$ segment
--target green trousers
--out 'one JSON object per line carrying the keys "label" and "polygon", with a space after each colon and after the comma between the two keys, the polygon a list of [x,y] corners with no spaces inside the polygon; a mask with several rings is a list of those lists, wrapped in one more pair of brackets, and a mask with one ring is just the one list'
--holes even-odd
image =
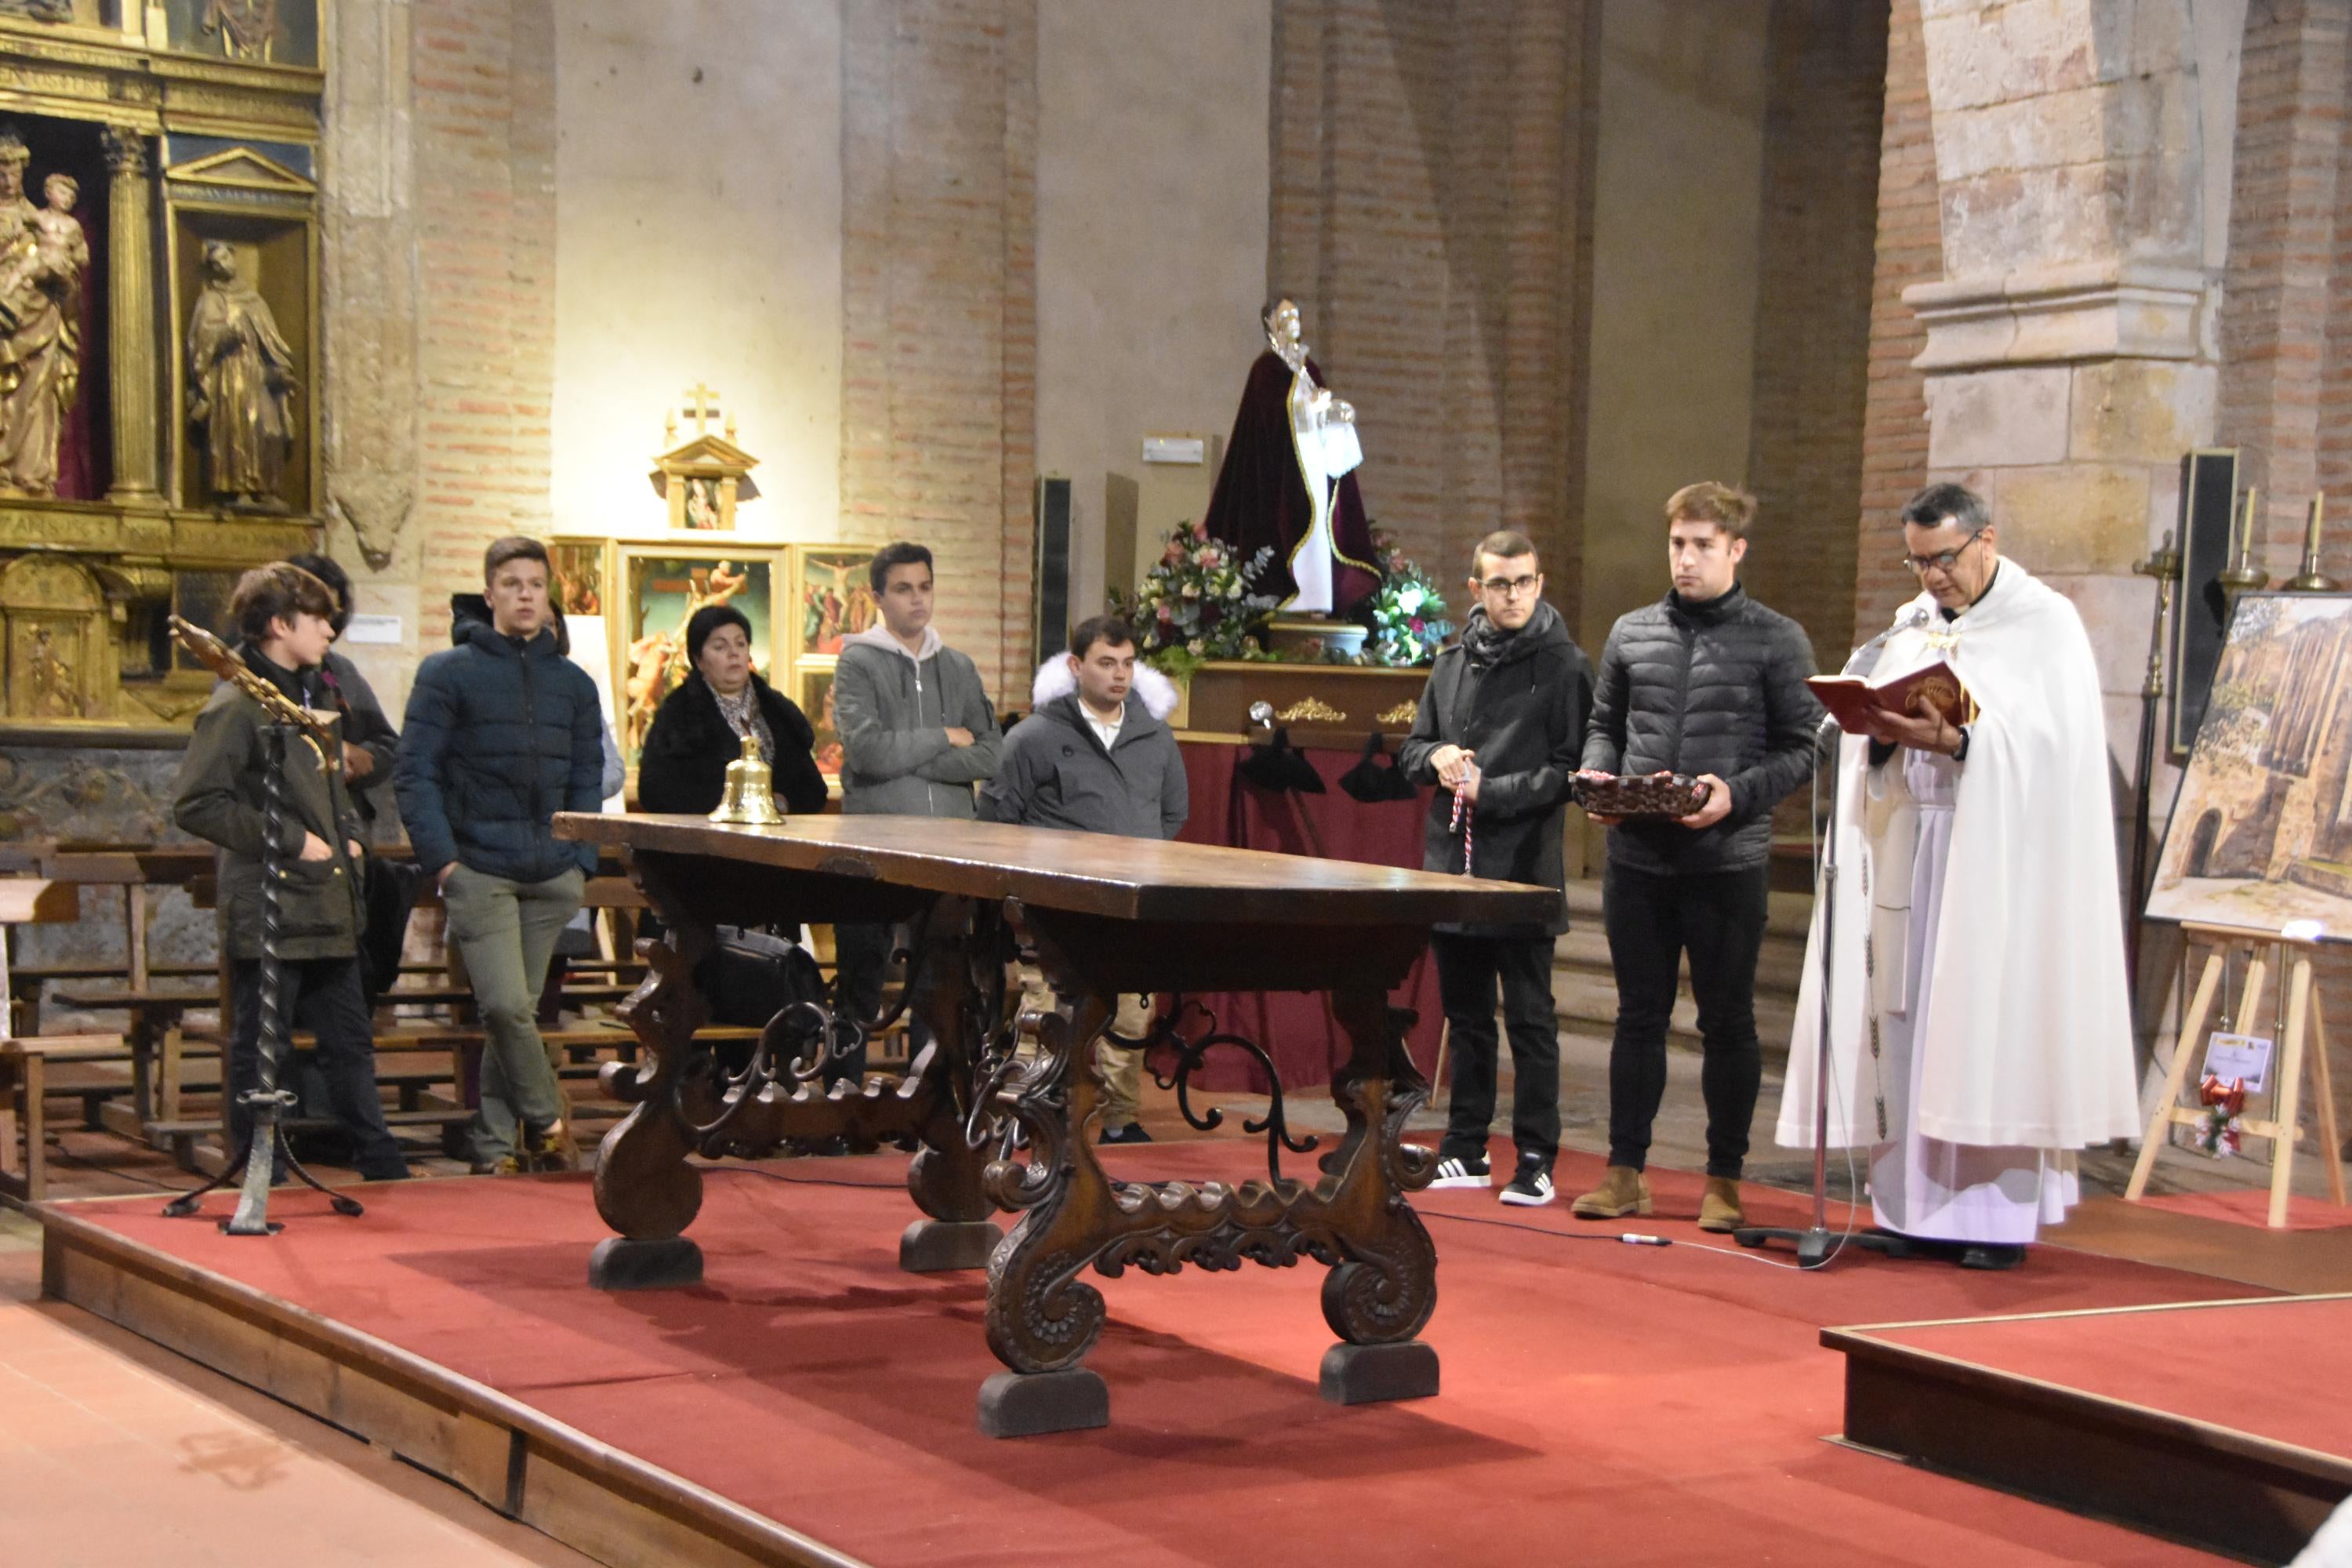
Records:
{"label": "green trousers", "polygon": [[581,904],[584,877],[577,868],[539,883],[516,882],[458,866],[451,871],[444,889],[448,940],[464,962],[487,1037],[480,1072],[480,1105],[471,1129],[475,1163],[490,1163],[514,1153],[520,1131],[541,1131],[566,1118],[567,1103],[537,1024],[537,1008],[559,933]]}

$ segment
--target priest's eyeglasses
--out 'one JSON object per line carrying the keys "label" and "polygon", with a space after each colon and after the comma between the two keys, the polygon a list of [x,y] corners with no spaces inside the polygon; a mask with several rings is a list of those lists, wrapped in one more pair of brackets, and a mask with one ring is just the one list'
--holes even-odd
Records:
{"label": "priest's eyeglasses", "polygon": [[1922,574],[1931,569],[1948,574],[1959,559],[1983,533],[1984,530],[1973,531],[1958,547],[1923,556],[1916,556],[1906,553],[1899,557],[1901,564],[1916,574]]}
{"label": "priest's eyeglasses", "polygon": [[1509,578],[1497,576],[1483,580],[1479,585],[1486,591],[1498,596],[1515,597],[1534,593],[1541,580],[1538,574],[1524,574]]}

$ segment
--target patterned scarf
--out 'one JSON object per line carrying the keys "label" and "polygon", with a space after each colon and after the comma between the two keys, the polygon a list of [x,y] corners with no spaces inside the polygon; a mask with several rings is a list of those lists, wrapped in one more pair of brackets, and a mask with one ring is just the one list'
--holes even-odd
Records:
{"label": "patterned scarf", "polygon": [[772,736],[759,706],[755,686],[749,679],[732,698],[712,689],[719,712],[731,730],[739,738],[747,734],[754,737],[761,759],[773,765],[774,749]]}

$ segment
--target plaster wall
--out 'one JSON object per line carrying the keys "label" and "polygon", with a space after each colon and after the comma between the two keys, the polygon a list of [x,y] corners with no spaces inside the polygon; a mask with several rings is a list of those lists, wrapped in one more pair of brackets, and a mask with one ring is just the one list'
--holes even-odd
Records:
{"label": "plaster wall", "polygon": [[1589,426],[1580,641],[1596,656],[1615,617],[1664,592],[1663,501],[1682,484],[1705,478],[1743,483],[1748,472],[1764,148],[1768,7],[1737,0],[1612,0],[1603,9],[1594,225]]}
{"label": "plaster wall", "polygon": [[1074,618],[1096,612],[1104,600],[1105,495],[1109,478],[1141,479],[1140,445],[1146,433],[1227,434],[1248,367],[1263,344],[1257,317],[1266,286],[1272,0],[1042,0],[1038,6],[1037,279],[1037,470],[1072,479]]}
{"label": "plaster wall", "polygon": [[761,498],[740,507],[737,527],[745,537],[828,540],[837,535],[840,510],[842,313],[842,22],[838,5],[761,0],[671,0],[660,5],[565,5],[556,21],[556,342],[552,426],[554,526],[564,531],[661,534],[666,516],[646,477],[661,445],[664,414],[698,383],[716,388],[739,422],[739,442],[757,459]]}

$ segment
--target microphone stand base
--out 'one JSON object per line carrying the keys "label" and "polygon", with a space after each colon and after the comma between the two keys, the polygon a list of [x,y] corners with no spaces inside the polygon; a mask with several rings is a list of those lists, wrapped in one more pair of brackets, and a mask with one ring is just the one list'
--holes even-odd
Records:
{"label": "microphone stand base", "polygon": [[1886,1232],[1874,1230],[1858,1230],[1851,1234],[1823,1227],[1806,1228],[1750,1226],[1738,1229],[1733,1236],[1740,1246],[1758,1249],[1772,1242],[1790,1242],[1796,1246],[1798,1268],[1813,1270],[1822,1268],[1843,1247],[1855,1247],[1898,1258],[1916,1255],[1909,1238]]}

